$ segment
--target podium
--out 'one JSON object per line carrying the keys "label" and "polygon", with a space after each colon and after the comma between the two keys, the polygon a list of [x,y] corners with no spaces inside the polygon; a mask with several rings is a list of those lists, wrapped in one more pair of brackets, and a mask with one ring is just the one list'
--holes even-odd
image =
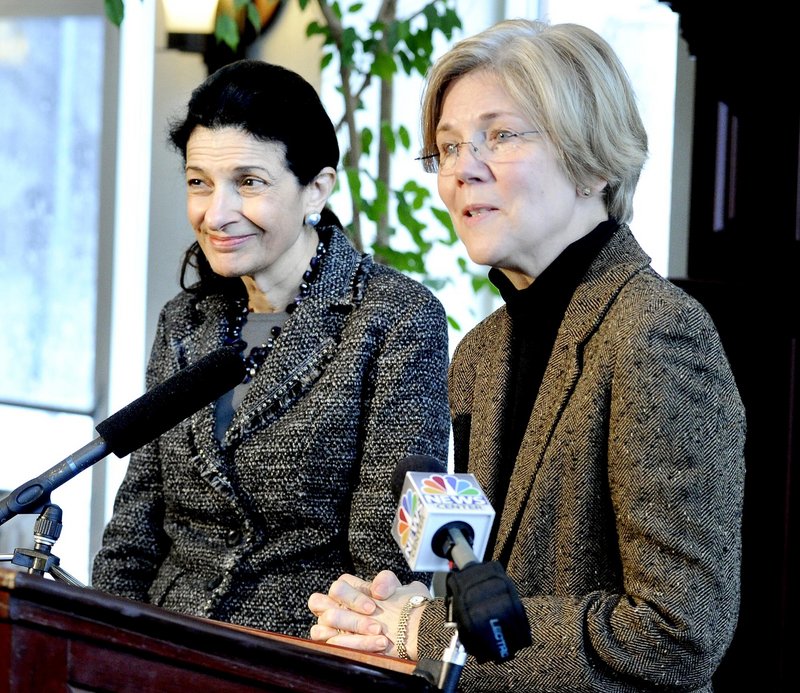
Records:
{"label": "podium", "polygon": [[425,677],[414,673],[415,663],[386,656],[363,653],[345,648],[184,615],[86,588],[77,587],[22,571],[0,568],[0,693],[56,692],[185,693],[192,691],[243,693],[274,691],[312,691],[321,693],[351,691],[437,691]]}

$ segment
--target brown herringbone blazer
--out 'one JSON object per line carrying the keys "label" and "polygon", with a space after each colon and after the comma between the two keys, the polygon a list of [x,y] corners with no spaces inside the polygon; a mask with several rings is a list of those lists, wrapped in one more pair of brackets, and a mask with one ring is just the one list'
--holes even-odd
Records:
{"label": "brown herringbone blazer", "polygon": [[[740,533],[744,475],[745,411],[714,324],[699,303],[652,270],[647,256],[624,224],[600,252],[576,290],[563,318],[516,462],[504,508],[496,508],[500,525],[493,558],[508,556],[507,572],[521,594],[531,627],[532,644],[507,663],[478,665],[470,657],[459,681],[463,691],[711,691],[711,677],[731,641],[738,616],[741,549]],[[509,317],[503,306],[474,328],[457,347],[450,369],[450,394],[457,471],[473,472],[491,500],[494,496],[509,378]],[[448,642],[442,602],[426,607],[420,631],[420,656],[438,659]]]}

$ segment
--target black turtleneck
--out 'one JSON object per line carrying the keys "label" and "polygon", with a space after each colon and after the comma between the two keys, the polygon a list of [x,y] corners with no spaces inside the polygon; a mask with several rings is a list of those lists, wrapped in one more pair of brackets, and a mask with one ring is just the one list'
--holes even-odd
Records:
{"label": "black turtleneck", "polygon": [[511,474],[554,343],[568,305],[576,288],[584,276],[590,264],[618,227],[616,220],[610,219],[598,225],[593,231],[569,245],[526,289],[518,290],[502,272],[496,269],[490,269],[489,278],[498,289],[506,304],[511,321],[511,376],[507,395],[506,428],[503,434],[503,455],[498,481],[498,496],[495,507],[502,508]]}

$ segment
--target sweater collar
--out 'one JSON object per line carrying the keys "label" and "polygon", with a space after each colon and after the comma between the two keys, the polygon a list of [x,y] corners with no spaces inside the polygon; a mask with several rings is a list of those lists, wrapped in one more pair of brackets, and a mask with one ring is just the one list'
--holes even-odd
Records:
{"label": "sweater collar", "polygon": [[617,220],[609,219],[596,226],[591,232],[570,244],[535,280],[532,284],[524,289],[517,289],[503,272],[493,267],[489,272],[489,279],[497,287],[512,317],[520,315],[523,310],[526,314],[532,306],[545,302],[555,308],[565,310],[573,292],[585,274],[591,263],[619,226]]}

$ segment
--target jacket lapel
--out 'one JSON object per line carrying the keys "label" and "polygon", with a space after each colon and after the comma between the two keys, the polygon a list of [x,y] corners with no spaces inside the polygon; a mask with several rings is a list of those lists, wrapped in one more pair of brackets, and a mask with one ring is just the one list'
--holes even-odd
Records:
{"label": "jacket lapel", "polygon": [[335,353],[348,317],[361,301],[363,276],[370,261],[368,257],[358,254],[342,234],[336,233],[332,238],[328,252],[330,256],[312,290],[286,322],[279,338],[254,378],[246,395],[235,413],[225,437],[224,445],[228,445],[269,424],[290,407],[316,382]]}
{"label": "jacket lapel", "polygon": [[[225,334],[225,327],[223,318],[225,307],[224,301],[218,295],[198,301],[197,308],[200,318],[195,325],[186,323],[187,335],[180,348],[186,356],[188,363],[180,365],[184,367],[192,365],[208,353],[223,346]],[[214,435],[214,421],[215,403],[211,402],[196,412],[191,418],[191,426],[198,457],[202,456],[205,460],[216,460],[219,456],[219,444]]]}
{"label": "jacket lapel", "polygon": [[[497,495],[498,470],[501,462],[502,444],[502,433],[505,423],[506,401],[509,388],[510,364],[507,356],[510,352],[511,340],[510,323],[504,306],[491,318],[495,324],[488,328],[495,332],[492,342],[492,348],[476,364],[476,390],[473,396],[469,449],[468,471],[474,475],[489,500],[493,502]],[[495,511],[499,514],[499,509],[495,507]]]}
{"label": "jacket lapel", "polygon": [[[650,259],[641,248],[626,225],[621,225],[590,266],[585,277],[576,288],[558,332],[516,461],[501,517],[494,553],[496,558],[502,555],[506,545],[514,536],[526,503],[531,494],[536,475],[562,413],[567,405],[581,371],[581,357],[584,346],[598,328],[619,291],[632,276],[648,265]],[[503,354],[508,354],[508,336],[503,336]],[[491,468],[497,469],[497,460]]]}

